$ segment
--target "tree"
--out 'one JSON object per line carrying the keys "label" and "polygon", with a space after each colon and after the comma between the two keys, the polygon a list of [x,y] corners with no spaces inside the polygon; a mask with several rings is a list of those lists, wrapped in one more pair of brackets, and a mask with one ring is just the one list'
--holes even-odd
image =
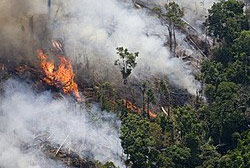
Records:
{"label": "tree", "polygon": [[201,79],[207,84],[211,84],[215,86],[216,86],[221,82],[226,80],[224,72],[224,68],[222,64],[218,62],[214,61],[207,60],[202,63],[201,72]]}
{"label": "tree", "polygon": [[174,55],[175,57],[177,44],[176,39],[175,30],[177,26],[181,26],[184,25],[184,22],[181,20],[184,15],[184,10],[180,8],[180,6],[175,2],[171,2],[167,4],[165,4],[166,14],[164,15],[166,20],[168,21],[169,41],[170,50]]}
{"label": "tree", "polygon": [[199,156],[201,151],[201,145],[204,133],[203,124],[199,121],[198,117],[198,113],[193,108],[189,106],[185,106],[185,107],[178,108],[173,111],[175,115],[176,125],[176,131],[178,134],[180,143],[184,146],[189,149],[189,153],[190,157],[188,161],[187,165],[190,165],[187,167],[194,167],[199,165],[200,164],[200,160]]}
{"label": "tree", "polygon": [[208,103],[210,103],[210,104],[215,100],[216,94],[216,87],[215,86],[211,84],[207,84],[206,88],[205,89],[205,93]]}
{"label": "tree", "polygon": [[162,129],[160,125],[156,122],[151,122],[145,118],[141,117],[142,116],[132,114],[128,114],[128,116],[122,120],[121,135],[120,140],[121,138],[121,143],[125,154],[127,154],[127,161],[132,164],[132,168],[139,168],[143,167],[148,168],[165,168],[165,166],[169,165],[169,167],[172,167],[173,163],[171,158],[162,150],[166,147],[166,143],[162,139],[163,134],[162,133]]}
{"label": "tree", "polygon": [[146,84],[145,81],[142,85],[141,87],[140,85],[140,89],[142,93],[142,114],[145,118],[146,117],[145,106],[145,96],[146,88]]}
{"label": "tree", "polygon": [[[234,46],[233,49],[234,47],[234,52],[236,56],[235,59],[239,59],[240,61],[244,61],[244,59],[250,59],[249,56],[250,58],[250,31],[243,31],[239,34],[241,35],[235,40]],[[241,57],[239,54],[241,53],[245,53],[245,56],[249,57],[247,58]]]}
{"label": "tree", "polygon": [[209,11],[209,13],[208,17],[206,21],[206,25],[208,28],[209,34],[216,38],[218,38],[224,41],[229,44],[233,42],[233,40],[237,38],[242,30],[246,30],[250,27],[248,23],[247,18],[244,12],[244,3],[240,1],[234,0],[222,0],[221,2],[215,3]]}
{"label": "tree", "polygon": [[219,163],[219,168],[233,168],[231,167],[240,168],[250,167],[250,145],[249,147],[250,141],[250,132],[249,130],[241,134],[241,136],[238,140],[237,148],[233,150],[231,150],[225,155],[220,158]]}
{"label": "tree", "polygon": [[117,54],[118,54],[120,58],[116,60],[115,61],[114,65],[117,66],[119,66],[122,76],[122,77],[124,81],[124,85],[127,84],[127,79],[131,73],[134,68],[135,68],[137,64],[136,62],[136,58],[139,56],[139,52],[132,53],[128,52],[128,49],[122,47],[119,47],[115,50],[117,50]]}
{"label": "tree", "polygon": [[154,168],[168,168],[175,167],[175,163],[174,165],[172,158],[168,156],[169,155],[165,152],[152,151],[150,154],[151,162],[152,163],[151,167]]}
{"label": "tree", "polygon": [[203,112],[206,117],[209,129],[207,133],[209,138],[211,136],[214,142],[214,145],[217,145],[220,152],[223,153],[229,149],[233,148],[233,139],[232,135],[236,132],[242,132],[246,130],[248,125],[249,121],[248,115],[246,115],[246,108],[248,107],[242,108],[238,108],[244,105],[244,100],[240,100],[241,94],[239,93],[240,87],[232,82],[221,82],[218,87],[215,94],[214,101],[206,108],[205,108]]}
{"label": "tree", "polygon": [[[232,62],[231,68],[235,68],[235,76],[233,77],[237,83],[243,84],[245,85],[249,84],[250,80],[250,31],[242,31],[239,37],[239,38],[236,39],[234,44],[233,46],[234,58],[235,62],[233,64]],[[235,77],[238,76],[237,78]]]}
{"label": "tree", "polygon": [[173,163],[174,163],[174,168],[186,168],[190,167],[189,165],[190,157],[191,157],[190,153],[190,149],[186,147],[179,145],[174,145],[166,149],[166,155],[170,157],[171,158]]}
{"label": "tree", "polygon": [[[147,95],[147,111],[151,110],[150,109],[150,104],[155,102],[155,98],[154,93],[152,89],[153,88],[149,88],[146,93]],[[150,115],[148,111],[147,114],[149,119],[150,119]]]}
{"label": "tree", "polygon": [[233,62],[229,64],[227,69],[226,70],[226,76],[228,80],[238,84],[243,84],[247,85],[250,81],[250,65],[249,67],[246,63],[245,65],[242,61],[236,60],[238,61]]}
{"label": "tree", "polygon": [[171,104],[171,94],[169,86],[164,80],[161,80],[159,84],[159,88],[161,103],[160,101],[161,105],[162,106],[166,105],[168,109],[168,111],[167,111],[169,116],[170,116]]}
{"label": "tree", "polygon": [[147,168],[151,166],[148,162],[148,158],[150,150],[150,148],[153,148],[156,143],[152,136],[150,136],[150,122],[144,119],[137,115],[132,114],[128,114],[128,116],[127,117],[123,119],[122,124],[121,131],[121,135],[120,140],[121,138],[121,144],[124,150],[124,153],[127,154],[127,160],[133,164],[131,168],[138,168],[143,167]]}
{"label": "tree", "polygon": [[114,164],[113,162],[107,162],[104,164],[100,163],[102,162],[97,162],[96,165],[98,168],[117,168]]}
{"label": "tree", "polygon": [[201,165],[196,168],[213,168],[218,167],[219,160],[221,156],[216,150],[216,147],[208,143],[205,143],[205,144],[201,146],[201,152],[200,157],[199,155],[201,161]]}
{"label": "tree", "polygon": [[95,87],[95,91],[98,99],[99,99],[101,105],[101,109],[104,110],[112,110],[112,99],[116,99],[116,92],[112,85],[110,83],[106,82],[104,83],[102,83],[99,87]]}
{"label": "tree", "polygon": [[177,3],[173,1],[166,4],[164,6],[165,11],[164,11],[159,7],[155,7],[151,10],[158,14],[158,16],[162,18],[165,21],[167,21],[168,27],[169,38],[169,42],[170,52],[174,54],[175,57],[177,44],[176,38],[176,34],[175,33],[176,27],[183,26],[184,24],[182,17],[184,16],[184,12],[183,8],[180,8],[180,7]]}

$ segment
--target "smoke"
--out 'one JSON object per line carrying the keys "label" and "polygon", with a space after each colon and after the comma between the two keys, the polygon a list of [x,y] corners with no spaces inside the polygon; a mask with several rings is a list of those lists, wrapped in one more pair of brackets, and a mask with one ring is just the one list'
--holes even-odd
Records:
{"label": "smoke", "polygon": [[[26,0],[2,0],[0,3],[0,21],[1,25],[0,32],[0,57],[4,57],[17,60],[26,59],[35,60],[34,49],[48,47],[51,36],[62,39],[65,45],[67,55],[74,61],[85,63],[84,62],[83,56],[89,58],[91,62],[96,67],[96,71],[102,72],[104,76],[106,69],[116,70],[118,74],[120,72],[114,68],[113,62],[117,59],[116,48],[122,46],[127,48],[132,52],[140,51],[140,56],[138,59],[138,65],[133,73],[134,77],[148,76],[156,74],[166,75],[170,81],[179,87],[186,89],[192,94],[195,94],[197,89],[199,89],[199,83],[195,80],[192,68],[180,59],[173,57],[166,46],[164,45],[167,41],[168,35],[166,26],[163,26],[157,18],[149,15],[144,9],[140,9],[136,10],[130,0],[107,0],[103,1],[97,0],[70,0],[66,1],[52,0],[49,8],[47,0],[36,0],[32,1]],[[186,18],[197,25],[201,24],[205,14],[206,8],[212,4],[213,0],[204,0],[204,5],[200,2],[177,0],[186,10]],[[184,48],[189,49],[184,41],[185,35],[177,32],[177,40]],[[146,2],[150,3],[162,4],[168,1],[159,0]]]}
{"label": "smoke", "polygon": [[173,1],[179,4],[184,10],[185,15],[184,18],[187,21],[194,27],[201,32],[202,32],[202,24],[203,24],[208,13],[208,9],[210,9],[213,4],[214,3],[220,1],[218,0],[134,0],[136,1],[147,4],[148,5],[151,7],[158,6],[164,6],[165,4]]}
{"label": "smoke", "polygon": [[119,133],[120,120],[115,115],[102,111],[95,105],[91,108],[85,108],[85,106],[76,105],[67,98],[61,99],[52,99],[53,95],[49,92],[35,93],[28,84],[11,79],[9,79],[4,85],[4,93],[0,99],[0,167],[7,168],[21,168],[25,167],[32,168],[42,167],[40,168],[57,167],[53,165],[60,167],[64,166],[47,159],[38,149],[29,148],[28,150],[22,147],[26,144],[31,145],[35,143],[34,139],[38,136],[45,133],[49,135],[48,141],[52,144],[61,144],[65,140],[64,146],[72,150],[85,157],[103,162],[112,161],[118,166],[123,167],[122,160],[121,162],[123,150],[120,144]]}
{"label": "smoke", "polygon": [[46,5],[40,0],[34,0],[30,1],[26,0],[0,0],[0,26],[1,24],[0,31],[0,58],[4,58],[10,60],[14,60],[18,61],[26,59],[27,60],[31,60],[33,56],[35,48],[42,45],[47,38],[49,33],[47,30],[47,21],[48,23],[47,9]]}
{"label": "smoke", "polygon": [[185,17],[184,17],[190,24],[194,26],[197,30],[202,31],[203,24],[205,20],[205,18],[208,14],[208,9],[210,9],[213,4],[214,3],[220,1],[218,0],[199,0],[195,1],[189,0],[176,0],[176,2],[182,6],[185,12]]}
{"label": "smoke", "polygon": [[[51,29],[55,38],[62,38],[65,42],[67,55],[73,59],[82,60],[79,55],[84,53],[95,63],[100,59],[107,64],[106,66],[112,67],[115,60],[118,58],[115,51],[116,47],[121,46],[128,48],[132,52],[140,51],[140,55],[138,59],[138,65],[133,74],[135,77],[139,77],[139,74],[147,75],[156,74],[162,74],[168,76],[171,82],[180,87],[188,90],[191,94],[195,94],[197,89],[199,88],[199,84],[194,78],[192,74],[192,68],[184,63],[181,59],[173,58],[168,49],[164,44],[167,40],[167,28],[161,24],[157,18],[150,16],[144,9],[135,10],[131,2],[126,2],[119,0],[107,0],[103,1],[95,0],[71,0],[59,3],[55,0],[52,9],[51,15],[54,19]],[[177,33],[179,42],[184,40],[185,36]],[[100,69],[104,67],[96,67]]]}

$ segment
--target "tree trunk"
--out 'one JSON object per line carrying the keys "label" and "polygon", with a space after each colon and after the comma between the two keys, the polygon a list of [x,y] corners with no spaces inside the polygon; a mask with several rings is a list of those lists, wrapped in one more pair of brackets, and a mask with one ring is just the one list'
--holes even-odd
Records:
{"label": "tree trunk", "polygon": [[175,31],[175,27],[173,24],[173,36],[174,42],[173,46],[174,46],[173,50],[174,58],[176,56],[176,52],[177,44]]}
{"label": "tree trunk", "polygon": [[174,140],[175,142],[174,131],[174,123],[173,118],[171,114],[171,108],[169,108],[168,114],[169,112],[169,117],[172,123],[171,136],[170,134],[171,142],[172,145],[175,144]]}
{"label": "tree trunk", "polygon": [[123,84],[126,85],[127,83],[127,79],[126,77],[123,81]]}
{"label": "tree trunk", "polygon": [[148,100],[147,105],[147,116],[149,120],[150,118],[149,109],[150,103]]}
{"label": "tree trunk", "polygon": [[145,118],[145,91],[143,89],[142,93],[143,95],[142,104],[142,114]]}
{"label": "tree trunk", "polygon": [[169,44],[171,54],[173,50],[172,45],[173,45],[172,42],[173,44],[172,39],[172,30],[171,26],[172,28],[171,24],[171,22],[169,26],[168,25],[169,37]]}

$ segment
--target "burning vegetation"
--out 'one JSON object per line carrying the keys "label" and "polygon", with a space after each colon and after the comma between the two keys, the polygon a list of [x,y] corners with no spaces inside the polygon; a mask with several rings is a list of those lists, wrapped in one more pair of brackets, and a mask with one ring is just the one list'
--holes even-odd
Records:
{"label": "burning vegetation", "polygon": [[71,94],[75,97],[77,101],[81,101],[81,98],[79,92],[78,87],[75,81],[74,80],[75,76],[72,65],[71,61],[66,58],[65,56],[61,55],[58,56],[59,62],[57,67],[54,62],[50,60],[48,54],[46,54],[43,50],[39,49],[37,52],[38,57],[40,61],[40,66],[44,75],[43,81],[50,85],[54,86],[63,90],[63,92],[67,94]]}
{"label": "burning vegetation", "polygon": [[[152,0],[107,0],[103,3],[96,0],[76,0],[68,3],[49,0],[39,15],[33,10],[26,12],[26,8],[41,7],[37,1],[30,6],[28,0],[23,4],[16,0],[12,0],[17,2],[15,6],[24,6],[21,12],[24,18],[17,18],[18,14],[8,16],[15,17],[13,22],[6,22],[7,26],[0,27],[6,33],[0,33],[0,39],[9,43],[0,43],[0,167],[7,168],[39,167],[106,168],[126,167],[131,168],[149,168],[184,167],[188,168],[201,167],[249,167],[250,119],[250,64],[250,13],[249,6],[244,6],[243,2],[235,0],[223,0],[213,5],[202,25],[198,27],[186,21],[184,8],[175,1],[164,4],[156,2],[149,5]],[[48,161],[47,165],[39,164],[42,160]],[[49,41],[56,38],[65,40],[52,40],[51,47]],[[73,96],[73,100],[63,94]],[[63,43],[68,47],[64,51]],[[34,156],[35,163],[29,156]],[[118,44],[125,47],[119,47],[115,49]],[[15,37],[8,39],[8,35]],[[52,159],[53,165],[49,163]]]}

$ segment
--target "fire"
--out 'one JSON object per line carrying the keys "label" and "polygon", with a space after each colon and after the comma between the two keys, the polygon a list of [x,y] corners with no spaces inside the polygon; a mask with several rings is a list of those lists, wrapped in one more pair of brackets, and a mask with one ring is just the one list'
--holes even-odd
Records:
{"label": "fire", "polygon": [[66,58],[62,55],[60,55],[58,56],[59,62],[58,66],[56,67],[53,61],[48,59],[49,55],[45,54],[43,50],[38,50],[37,52],[39,60],[40,60],[40,66],[45,76],[43,79],[47,84],[55,86],[62,89],[64,93],[73,94],[77,100],[77,101],[81,101],[80,95],[78,89],[78,87],[74,80],[75,75],[73,69],[71,61]]}
{"label": "fire", "polygon": [[[131,102],[128,100],[123,99],[123,105],[129,110],[138,114],[141,114],[141,112],[140,108],[139,108]],[[155,113],[150,110],[149,110],[145,108],[144,111],[145,109],[146,113],[148,113],[151,118],[156,118],[157,116]]]}

